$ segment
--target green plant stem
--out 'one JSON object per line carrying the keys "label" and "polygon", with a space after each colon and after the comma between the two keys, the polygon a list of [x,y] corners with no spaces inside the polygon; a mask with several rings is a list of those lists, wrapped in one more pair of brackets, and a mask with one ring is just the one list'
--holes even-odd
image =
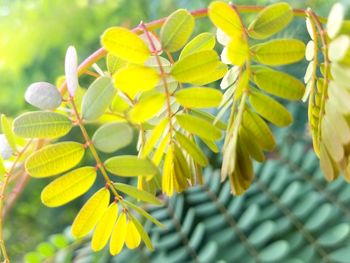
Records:
{"label": "green plant stem", "polygon": [[3,233],[4,219],[3,211],[4,205],[4,201],[7,187],[10,180],[11,176],[15,169],[20,159],[32,143],[32,140],[29,140],[25,145],[22,150],[17,153],[14,161],[11,166],[10,170],[5,173],[5,176],[3,184],[1,188],[0,195],[0,245],[3,257],[4,257],[4,261],[5,263],[9,263],[10,261],[5,244],[4,239]]}
{"label": "green plant stem", "polygon": [[[73,110],[75,116],[79,127],[86,142],[86,143],[90,150],[96,162],[96,168],[98,168],[101,172],[106,182],[106,184],[110,190],[111,190],[115,197],[118,201],[122,201],[122,197],[119,195],[114,186],[112,181],[110,179],[102,162],[90,138],[84,125],[83,119],[81,117],[79,113],[73,97],[71,97],[70,100]],[[123,206],[124,206],[122,202],[121,202]]]}
{"label": "green plant stem", "polygon": [[151,51],[155,56],[157,63],[158,64],[164,88],[166,99],[167,110],[168,114],[169,128],[169,135],[170,143],[174,142],[173,141],[173,136],[174,130],[172,122],[173,113],[172,112],[170,98],[170,94],[167,81],[167,74],[164,69],[161,61],[158,54],[158,51],[152,39],[149,34],[149,30],[143,22],[140,22],[140,27],[146,35],[147,38],[151,46]]}

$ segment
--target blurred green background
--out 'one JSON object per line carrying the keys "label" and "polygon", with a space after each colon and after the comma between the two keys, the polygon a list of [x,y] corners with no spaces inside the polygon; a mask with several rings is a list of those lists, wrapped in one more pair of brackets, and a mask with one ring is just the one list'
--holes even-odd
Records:
{"label": "blurred green background", "polygon": [[[77,49],[80,60],[82,60],[99,47],[99,37],[106,27],[117,25],[123,25],[131,28],[136,25],[142,20],[147,22],[167,15],[179,8],[185,8],[191,10],[206,7],[210,1],[205,0],[106,0],[0,0],[0,112],[13,117],[27,108],[23,95],[26,88],[30,83],[37,81],[55,82],[57,76],[63,74],[64,55],[68,45],[74,45]],[[84,197],[61,209],[47,209],[40,202],[40,191],[47,182],[43,180],[31,180],[21,197],[7,218],[5,234],[10,255],[15,258],[15,262],[20,262],[25,253],[34,249],[39,242],[44,241],[49,234],[63,231],[65,227],[71,223],[78,208],[83,202]],[[324,0],[290,0],[289,3],[295,8],[302,8],[311,7],[325,17],[334,1]],[[279,1],[258,0],[232,1],[237,4],[248,4],[265,5]],[[206,18],[199,24],[203,30],[212,30]],[[297,28],[305,39],[304,25],[301,21]],[[296,74],[300,76],[304,73],[302,66]],[[286,34],[293,36],[297,34],[289,29]],[[70,136],[76,136],[74,132]],[[90,162],[88,156],[86,161]]]}

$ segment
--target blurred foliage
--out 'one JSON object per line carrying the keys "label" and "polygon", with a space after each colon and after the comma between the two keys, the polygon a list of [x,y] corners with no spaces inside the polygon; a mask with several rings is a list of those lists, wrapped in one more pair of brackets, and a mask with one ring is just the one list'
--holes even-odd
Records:
{"label": "blurred foliage", "polygon": [[[51,82],[55,82],[56,77],[62,74],[64,56],[66,49],[69,45],[75,45],[81,61],[99,47],[99,35],[108,27],[115,25],[123,25],[131,28],[136,25],[142,20],[146,22],[168,15],[177,8],[186,8],[190,10],[206,7],[211,0],[198,0],[194,1],[182,0],[88,0],[1,0],[0,6],[0,112],[12,116],[21,111],[26,107],[23,96],[25,88],[32,82],[44,80]],[[25,253],[33,249],[42,241],[46,240],[50,234],[62,231],[72,220],[78,208],[85,201],[81,198],[63,209],[47,209],[40,202],[40,191],[47,182],[36,180],[31,180],[23,194],[15,206],[13,211],[8,215],[5,232],[10,254],[14,258],[14,262],[20,262]],[[290,0],[288,1],[294,8],[305,8],[309,6],[315,9],[319,15],[327,16],[330,6],[336,1],[320,0]],[[279,1],[273,0],[236,0],[235,4],[247,4],[264,5]],[[202,20],[199,29],[208,30],[209,24],[207,20]],[[300,29],[305,28],[302,19],[298,25]],[[292,72],[298,75],[302,75],[303,65],[298,72]],[[90,158],[86,156],[86,162],[91,162]],[[74,131],[68,136],[76,136]],[[293,31],[286,34],[295,34]],[[303,111],[304,117],[307,111]],[[299,124],[303,124],[302,120]]]}

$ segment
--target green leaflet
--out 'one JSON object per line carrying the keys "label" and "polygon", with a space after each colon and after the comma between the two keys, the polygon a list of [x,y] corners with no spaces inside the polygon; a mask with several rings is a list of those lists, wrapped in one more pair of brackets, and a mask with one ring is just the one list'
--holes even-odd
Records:
{"label": "green leaflet", "polygon": [[177,116],[176,114],[176,119],[179,124],[183,129],[204,139],[211,140],[218,140],[220,139],[222,135],[220,130],[212,124],[209,122],[199,117],[194,116],[187,114],[178,114]]}
{"label": "green leaflet", "polygon": [[63,205],[75,199],[83,194],[89,190],[95,181],[97,173],[95,167],[83,167],[72,171],[56,179],[46,186],[41,193],[41,199],[44,204],[49,207],[55,207]]}
{"label": "green leaflet", "polygon": [[101,37],[101,44],[109,53],[113,55],[129,62],[141,65],[150,57],[151,53],[148,47],[144,41],[136,34],[129,30],[125,28],[119,27],[111,27],[105,31]]}
{"label": "green leaflet", "polygon": [[196,85],[200,86],[208,84],[220,79],[225,75],[228,69],[227,70],[227,65],[221,62],[219,62],[213,70],[213,71],[209,72],[211,73],[207,75],[201,75],[199,76],[194,80],[191,82],[195,85]]}
{"label": "green leaflet", "polygon": [[158,168],[148,159],[142,159],[135,156],[127,155],[122,156],[118,156],[110,158],[105,161],[104,165],[108,171],[115,175],[127,177],[138,176],[145,176],[154,175],[158,172]]}
{"label": "green leaflet", "polygon": [[133,129],[127,124],[125,123],[113,122],[107,123],[100,127],[94,134],[92,138],[92,141],[95,147],[102,152],[111,153],[120,149],[128,145],[132,142],[133,136]]}
{"label": "green leaflet", "polygon": [[244,112],[243,117],[243,127],[247,129],[254,139],[263,149],[271,151],[275,148],[276,144],[275,140],[271,131],[269,127],[261,117],[260,116],[249,109],[248,109]]}
{"label": "green leaflet", "polygon": [[288,110],[275,100],[259,92],[254,92],[249,96],[249,100],[254,109],[263,117],[275,125],[279,127],[284,127],[289,125],[293,122],[293,118],[292,116],[288,111]]}
{"label": "green leaflet", "polygon": [[168,123],[168,118],[165,118],[156,125],[146,142],[144,147],[141,151],[141,156],[144,157],[145,157],[150,154],[150,153],[159,140],[162,138],[162,135]]}
{"label": "green leaflet", "polygon": [[107,77],[99,77],[92,83],[83,97],[81,113],[82,111],[82,117],[86,120],[95,120],[102,116],[105,111],[112,102],[116,92],[113,85],[111,78]]}
{"label": "green leaflet", "polygon": [[176,79],[181,82],[190,83],[194,83],[197,79],[203,75],[210,74],[220,63],[219,58],[215,51],[211,50],[204,50],[206,51],[197,52],[185,57],[174,64],[170,74]]}
{"label": "green leaflet", "polygon": [[25,113],[16,118],[13,123],[13,132],[17,135],[21,137],[28,138],[56,138],[61,137],[67,134],[72,128],[72,124],[68,117],[62,114],[51,112],[39,111],[37,112],[31,112]]}
{"label": "green leaflet", "polygon": [[265,160],[265,157],[260,145],[258,143],[255,139],[254,141],[254,135],[250,133],[250,131],[241,126],[239,129],[239,140],[243,141],[242,142],[242,147],[248,152],[251,157],[257,161],[262,162]]}
{"label": "green leaflet", "polygon": [[184,46],[188,40],[192,33],[195,23],[194,17],[185,9],[179,9],[168,16],[161,29],[160,36],[162,48],[167,50],[171,52],[175,52]]}
{"label": "green leaflet", "polygon": [[127,184],[119,183],[114,183],[114,185],[117,190],[126,194],[137,199],[139,199],[143,201],[151,204],[160,205],[163,203],[155,197],[155,196],[150,193],[139,189],[133,186]]}
{"label": "green leaflet", "polygon": [[338,64],[339,63],[332,63],[331,68],[331,72],[335,82],[345,87],[349,86],[350,80],[350,67]]}
{"label": "green leaflet", "polygon": [[345,11],[344,7],[341,3],[337,3],[335,4],[334,4],[329,14],[326,27],[327,28],[327,32],[330,38],[332,38],[336,37],[342,26],[343,20],[345,15]]}
{"label": "green leaflet", "polygon": [[124,203],[129,207],[130,207],[144,217],[150,221],[158,226],[163,227],[164,227],[162,223],[161,223],[147,212],[145,210],[138,206],[126,200],[123,200]]}
{"label": "green leaflet", "polygon": [[321,141],[320,146],[320,165],[327,181],[332,181],[337,178],[338,172],[336,166],[330,156],[327,150],[325,145]]}
{"label": "green leaflet", "polygon": [[336,127],[333,127],[328,119],[328,118],[327,114],[322,120],[321,127],[321,142],[326,146],[327,150],[331,157],[335,162],[340,163],[344,157],[344,149],[340,139],[337,132]]}
{"label": "green leaflet", "polygon": [[182,148],[192,157],[195,162],[202,166],[207,166],[209,162],[206,156],[203,152],[197,145],[194,141],[184,135],[179,132],[176,132],[176,137],[177,141],[181,147]]}
{"label": "green leaflet", "polygon": [[110,199],[110,191],[106,188],[102,188],[98,191],[91,197],[88,200],[80,210],[73,222],[71,232],[74,237],[79,238],[86,236],[95,226],[101,218],[107,209]]}
{"label": "green leaflet", "polygon": [[283,29],[292,21],[293,17],[293,10],[289,4],[283,2],[277,3],[264,8],[261,12],[259,12],[257,16],[248,27],[248,32],[250,37],[257,39],[264,39],[269,37],[275,34]]}
{"label": "green leaflet", "polygon": [[252,68],[253,72],[253,77],[254,81],[258,86],[258,87],[267,92],[276,96],[287,99],[292,100],[297,100],[301,99],[305,91],[305,87],[304,87],[303,83],[294,77],[286,73],[275,70],[265,67],[260,66],[256,66]]}
{"label": "green leaflet", "polygon": [[222,95],[220,91],[217,90],[212,88],[200,87],[192,87],[190,88],[182,89],[178,91],[175,93],[175,97],[176,101],[184,107],[187,108],[206,108],[215,107],[219,105],[222,99]]}
{"label": "green leaflet", "polygon": [[180,54],[179,59],[181,59],[187,56],[197,52],[208,50],[212,50],[215,46],[216,41],[215,40],[215,36],[210,33],[206,32],[200,34],[195,37],[189,42],[186,45],[182,50]]}
{"label": "green leaflet", "polygon": [[251,51],[255,60],[260,63],[267,65],[273,66],[284,65],[294,63],[299,61],[304,58],[305,50],[305,45],[302,41],[294,39],[276,39],[265,43],[255,45],[255,46],[251,47]]}
{"label": "green leaflet", "polygon": [[227,57],[230,62],[234,65],[238,66],[242,66],[249,58],[250,54],[248,43],[245,39],[241,38],[236,38],[229,42],[227,46]]}
{"label": "green leaflet", "polygon": [[8,118],[3,114],[1,114],[1,127],[2,131],[6,138],[8,143],[10,146],[13,152],[16,152],[16,139],[14,134],[11,128],[12,126],[12,124]]}
{"label": "green leaflet", "polygon": [[136,228],[147,248],[151,251],[155,250],[154,249],[152,243],[152,242],[149,237],[147,232],[146,232],[141,224],[135,217],[130,214],[129,215],[130,218],[134,224]]}
{"label": "green leaflet", "polygon": [[210,19],[215,26],[219,28],[229,36],[232,38],[234,38],[238,36],[241,36],[243,31],[243,26],[239,15],[229,4],[219,1],[213,1],[209,6],[208,11],[208,15]]}
{"label": "green leaflet", "polygon": [[152,118],[162,109],[164,105],[166,100],[164,94],[156,92],[155,93],[148,96],[142,97],[140,99],[134,106],[130,111],[129,114],[131,121],[135,122],[136,123],[142,123],[147,121]]}
{"label": "green leaflet", "polygon": [[124,60],[109,53],[110,54],[107,54],[106,64],[108,72],[112,75],[117,71],[122,68],[126,66],[127,64],[128,63]]}
{"label": "green leaflet", "polygon": [[72,168],[78,164],[81,160],[85,152],[84,145],[76,142],[62,142],[46,146],[39,150],[33,153],[26,159],[25,166],[27,172],[33,177],[47,177],[59,174],[68,170]]}
{"label": "green leaflet", "polygon": [[196,109],[192,109],[191,111],[195,117],[196,116],[197,116],[203,119],[209,121],[207,122],[213,123],[214,126],[222,130],[226,130],[227,126],[223,121],[215,120],[215,116],[205,111],[200,110]]}

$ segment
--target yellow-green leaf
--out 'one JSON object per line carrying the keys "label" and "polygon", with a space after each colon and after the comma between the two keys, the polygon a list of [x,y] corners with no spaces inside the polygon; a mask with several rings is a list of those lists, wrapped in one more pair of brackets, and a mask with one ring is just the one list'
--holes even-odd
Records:
{"label": "yellow-green leaf", "polygon": [[133,130],[128,124],[124,123],[114,122],[110,122],[112,123],[107,123],[100,127],[94,134],[92,138],[92,142],[97,149],[103,152],[110,153],[114,152],[128,145],[132,142],[133,136]]}
{"label": "yellow-green leaf", "polygon": [[167,50],[171,52],[175,52],[184,46],[188,40],[192,33],[195,23],[194,17],[185,9],[179,9],[168,16],[162,27],[160,32],[160,36],[162,48]]}
{"label": "yellow-green leaf", "polygon": [[236,38],[229,42],[229,43],[227,47],[227,57],[230,62],[234,65],[239,66],[241,66],[246,62],[250,55],[250,52],[248,44],[246,40],[240,37],[241,38]]}
{"label": "yellow-green leaf", "polygon": [[117,71],[122,68],[126,66],[127,66],[127,62],[124,60],[109,53],[107,56],[106,61],[107,68],[108,72],[112,75]]}
{"label": "yellow-green leaf", "polygon": [[292,100],[298,100],[302,98],[305,91],[305,87],[304,87],[303,83],[294,77],[286,73],[275,70],[265,67],[258,66],[253,68],[253,77],[254,81],[258,86],[258,87],[267,92],[276,96],[287,99]]}
{"label": "yellow-green leaf", "polygon": [[16,152],[16,141],[15,136],[12,130],[12,124],[8,118],[3,114],[1,114],[1,127],[2,131],[6,138],[8,143],[10,146],[13,152]]}
{"label": "yellow-green leaf", "polygon": [[290,125],[293,121],[293,117],[292,116],[288,111],[288,110],[275,100],[259,92],[254,92],[249,96],[249,100],[254,109],[263,117],[275,125],[279,127],[282,127]]}
{"label": "yellow-green leaf", "polygon": [[176,119],[179,124],[183,129],[204,139],[211,140],[218,140],[220,139],[222,135],[220,129],[219,129],[209,122],[199,117],[194,116],[187,114],[178,114],[177,116],[176,114]]}
{"label": "yellow-green leaf", "polygon": [[211,73],[207,75],[205,75],[197,76],[199,77],[191,82],[195,85],[196,85],[200,86],[208,84],[223,78],[223,77],[226,73],[228,69],[227,70],[227,65],[221,62],[219,62]]}
{"label": "yellow-green leaf", "polygon": [[123,92],[128,94],[133,100],[138,93],[153,89],[157,84],[160,79],[160,75],[153,69],[148,67],[140,66],[130,66],[120,70],[113,76],[114,82],[115,87]]}
{"label": "yellow-green leaf", "polygon": [[182,148],[192,157],[195,162],[202,166],[207,166],[209,162],[206,156],[203,152],[197,145],[196,143],[179,132],[176,132],[176,137],[177,141],[181,147]]}
{"label": "yellow-green leaf", "polygon": [[59,174],[68,170],[72,168],[78,164],[81,160],[85,152],[84,145],[76,142],[63,142],[55,144],[46,146],[39,150],[31,154],[27,159],[25,163],[25,167],[27,172],[33,177],[47,177]]}
{"label": "yellow-green leaf", "polygon": [[260,63],[273,66],[284,65],[294,63],[299,61],[304,58],[305,50],[305,45],[302,41],[294,39],[275,39],[277,40],[272,40],[268,42],[256,45],[251,48],[252,53],[255,60]]}
{"label": "yellow-green leaf", "polygon": [[164,227],[165,226],[161,223],[147,212],[139,206],[136,205],[126,200],[122,201],[129,207],[131,208],[150,221],[160,227]]}
{"label": "yellow-green leaf", "polygon": [[328,116],[327,115],[322,119],[321,128],[321,140],[327,149],[330,155],[335,162],[340,163],[344,157],[345,152],[337,131],[337,127],[332,126],[332,123],[328,120]]}
{"label": "yellow-green leaf", "polygon": [[165,103],[165,98],[164,94],[160,93],[156,93],[149,96],[140,98],[140,99],[133,107],[129,113],[130,118],[132,122],[138,123],[142,123],[147,121],[156,115],[163,107]]}
{"label": "yellow-green leaf", "polygon": [[92,230],[103,215],[108,207],[110,199],[110,193],[108,189],[102,188],[93,195],[84,205],[80,210],[73,222],[72,227],[72,235],[77,238],[80,238],[86,236]]}
{"label": "yellow-green leaf", "polygon": [[113,55],[132,63],[138,64],[142,64],[148,59],[151,54],[149,48],[141,38],[136,34],[129,30],[125,28],[119,27],[111,27],[105,31],[101,37],[101,41],[102,45],[107,51]]}
{"label": "yellow-green leaf", "polygon": [[280,3],[276,3],[264,8],[261,12],[259,12],[257,16],[248,27],[248,32],[251,37],[257,39],[264,39],[269,37],[275,34],[283,29],[292,21],[293,17],[293,10],[291,6],[286,3],[282,2]]}
{"label": "yellow-green leaf", "polygon": [[126,194],[130,196],[148,203],[157,205],[161,205],[163,203],[159,200],[153,195],[152,194],[142,190],[138,189],[137,188],[130,185],[125,184],[121,183],[114,183],[115,186],[117,190]]}
{"label": "yellow-green leaf", "polygon": [[219,58],[216,52],[212,50],[204,50],[206,51],[197,52],[187,56],[180,60],[175,63],[171,71],[171,75],[180,82],[193,83],[201,76],[207,74],[211,74],[220,63]]}
{"label": "yellow-green leaf", "polygon": [[320,165],[324,173],[324,175],[327,181],[333,181],[337,176],[338,172],[327,150],[325,145],[321,142],[320,145]]}
{"label": "yellow-green leaf", "polygon": [[251,133],[254,138],[263,149],[271,151],[275,148],[276,143],[272,133],[269,127],[265,122],[259,115],[248,109],[244,112],[243,117],[243,126]]}
{"label": "yellow-green leaf", "polygon": [[219,105],[221,101],[222,97],[222,96],[221,92],[213,88],[199,87],[192,87],[190,88],[182,89],[178,91],[175,93],[175,97],[176,101],[184,107],[187,108],[206,108],[215,107]]}
{"label": "yellow-green leaf", "polygon": [[110,254],[114,256],[120,253],[123,247],[127,233],[127,229],[126,227],[127,225],[126,216],[125,212],[122,212],[119,217],[114,228],[111,236],[110,245]]}
{"label": "yellow-green leaf", "polygon": [[150,136],[147,140],[145,144],[145,145],[141,151],[141,155],[142,157],[146,157],[152,150],[156,144],[162,137],[162,135],[168,123],[168,120],[169,119],[165,118],[157,124],[155,128],[153,130]]}
{"label": "yellow-green leaf", "polygon": [[210,19],[215,26],[219,28],[228,35],[233,38],[238,37],[236,36],[241,36],[243,32],[243,27],[239,14],[228,4],[221,1],[213,1],[209,6],[208,11],[208,15]]}
{"label": "yellow-green leaf", "polygon": [[216,44],[214,35],[208,32],[206,32],[198,35],[189,42],[186,45],[182,50],[180,54],[179,59],[185,58],[184,57],[194,53],[207,50],[212,50]]}
{"label": "yellow-green leaf", "polygon": [[126,177],[135,176],[142,176],[155,175],[158,171],[157,167],[148,159],[144,159],[129,155],[122,156],[118,156],[107,159],[104,164],[107,170],[113,174]]}
{"label": "yellow-green leaf", "polygon": [[133,215],[129,214],[129,216],[142,239],[148,249],[152,251],[154,250],[152,243],[147,233],[144,229],[142,225],[140,223]]}
{"label": "yellow-green leaf", "polygon": [[113,100],[114,96],[116,92],[113,86],[112,81],[110,77],[99,77],[92,83],[85,94],[83,98],[82,104],[82,108],[81,110],[83,119],[88,120],[95,120],[101,117]]}
{"label": "yellow-green leaf", "polygon": [[110,238],[112,232],[118,216],[118,204],[114,201],[108,208],[105,212],[102,217],[97,224],[95,229],[94,232],[91,243],[91,247],[94,252],[99,251],[103,249],[107,243],[109,238]]}
{"label": "yellow-green leaf", "polygon": [[56,179],[44,188],[41,194],[41,199],[44,204],[49,207],[55,207],[63,205],[71,201],[80,196],[89,190],[93,184],[96,178],[96,169],[93,167],[83,167],[72,171]]}
{"label": "yellow-green leaf", "polygon": [[265,157],[261,147],[257,141],[255,140],[254,135],[250,133],[250,131],[241,126],[239,129],[239,140],[241,140],[241,145],[249,154],[252,158],[259,162],[263,162],[265,159]]}
{"label": "yellow-green leaf", "polygon": [[125,242],[126,246],[130,249],[134,249],[138,247],[141,241],[141,238],[140,233],[139,233],[137,228],[136,228],[133,220],[129,220],[126,227],[127,229],[127,234],[125,240]]}
{"label": "yellow-green leaf", "polygon": [[62,114],[57,113],[53,112],[40,111],[36,112],[31,112],[25,113],[16,118],[13,123],[13,132],[17,135],[21,137],[28,138],[56,138],[61,137],[67,134],[72,128],[72,124],[68,117]]}

